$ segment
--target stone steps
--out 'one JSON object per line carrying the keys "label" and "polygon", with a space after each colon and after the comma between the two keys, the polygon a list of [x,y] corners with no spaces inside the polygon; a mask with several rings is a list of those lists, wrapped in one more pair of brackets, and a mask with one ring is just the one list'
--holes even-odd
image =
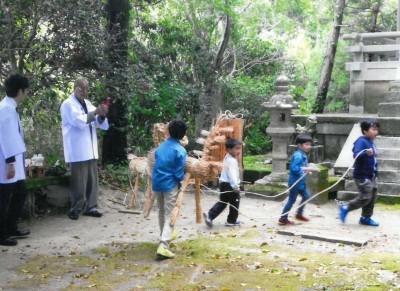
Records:
{"label": "stone steps", "polygon": [[400,172],[395,170],[378,170],[378,178],[379,182],[393,183],[394,182],[400,181]]}
{"label": "stone steps", "polygon": [[379,116],[378,119],[380,126],[379,132],[387,138],[386,136],[400,136],[400,117],[385,117]]}
{"label": "stone steps", "polygon": [[[359,192],[343,190],[345,191],[338,191],[337,195],[337,199],[341,201],[348,201],[353,199],[359,194],[357,193]],[[389,196],[397,201],[400,202],[400,195],[392,195],[394,196]],[[389,197],[387,195],[379,193],[379,190],[378,192],[378,196],[380,197]]]}
{"label": "stone steps", "polygon": [[378,108],[378,116],[381,117],[393,117],[398,116],[398,114],[400,111],[400,102],[387,102],[383,103],[379,103]]}
{"label": "stone steps", "polygon": [[[394,183],[382,182],[378,182],[378,189],[379,193],[383,194],[394,195],[400,195],[400,184]],[[352,180],[346,180],[345,185],[345,190],[347,191],[356,192],[359,190],[358,189],[354,181]]]}
{"label": "stone steps", "polygon": [[378,156],[379,158],[383,160],[386,159],[396,159],[400,158],[400,148],[385,148],[381,147],[383,148],[377,148]]}
{"label": "stone steps", "polygon": [[386,136],[378,136],[375,141],[377,148],[400,148],[400,137]]}
{"label": "stone steps", "polygon": [[378,170],[387,171],[394,170],[399,171],[400,169],[400,159],[384,159],[378,158]]}

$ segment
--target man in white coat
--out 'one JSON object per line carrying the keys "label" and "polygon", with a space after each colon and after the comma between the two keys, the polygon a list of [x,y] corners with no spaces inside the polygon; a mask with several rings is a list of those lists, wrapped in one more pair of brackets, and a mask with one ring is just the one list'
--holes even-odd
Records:
{"label": "man in white coat", "polygon": [[106,117],[108,109],[106,105],[101,105],[96,108],[92,104],[87,98],[88,94],[88,81],[85,79],[78,79],[74,85],[74,93],[61,104],[62,130],[65,162],[69,164],[71,170],[70,209],[68,215],[70,219],[77,220],[83,210],[83,215],[95,217],[101,217],[102,215],[97,208],[98,182],[98,170],[97,166],[98,154],[98,145],[96,127],[107,131],[109,127],[108,121]]}
{"label": "man in white coat", "polygon": [[30,233],[28,230],[19,230],[17,223],[23,209],[26,196],[24,154],[26,151],[24,140],[23,130],[17,110],[17,106],[25,99],[28,93],[29,84],[28,79],[20,75],[16,74],[9,77],[5,82],[5,90],[7,95],[0,103],[0,245],[11,246],[17,245],[15,238],[26,236]]}

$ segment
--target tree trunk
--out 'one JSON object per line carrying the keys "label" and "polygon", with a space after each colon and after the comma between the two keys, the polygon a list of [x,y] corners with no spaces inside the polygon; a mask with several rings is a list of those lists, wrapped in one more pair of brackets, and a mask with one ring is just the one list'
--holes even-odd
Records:
{"label": "tree trunk", "polygon": [[324,60],[321,72],[321,76],[318,88],[316,100],[313,106],[312,111],[315,113],[323,113],[326,101],[333,68],[336,54],[338,41],[342,24],[346,0],[337,0],[336,5],[336,10],[332,33],[331,34]]}
{"label": "tree trunk", "polygon": [[222,107],[223,99],[218,81],[218,79],[221,75],[223,57],[228,45],[232,30],[232,18],[227,14],[226,19],[224,34],[217,53],[213,60],[213,64],[209,66],[209,69],[206,76],[203,76],[204,82],[204,87],[199,97],[199,103],[200,111],[196,118],[196,135],[198,136],[201,130],[204,129],[208,130],[212,124],[212,120],[216,118],[217,114]]}
{"label": "tree trunk", "polygon": [[371,15],[371,26],[369,30],[371,32],[377,32],[378,30],[378,18],[381,8],[382,4],[382,0],[380,0],[375,3],[374,4],[372,8]]}
{"label": "tree trunk", "polygon": [[106,8],[108,25],[107,27],[108,35],[106,53],[108,61],[108,68],[106,74],[106,89],[108,94],[113,100],[108,116],[110,124],[110,128],[105,135],[103,142],[103,151],[102,153],[103,163],[117,163],[126,160],[127,136],[127,126],[126,105],[129,92],[128,77],[128,35],[130,7],[129,0],[108,0]]}

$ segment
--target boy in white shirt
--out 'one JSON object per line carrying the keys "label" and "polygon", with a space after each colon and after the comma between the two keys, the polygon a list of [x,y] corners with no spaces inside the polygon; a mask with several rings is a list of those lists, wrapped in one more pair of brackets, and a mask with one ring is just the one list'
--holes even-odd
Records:
{"label": "boy in white shirt", "polygon": [[206,225],[211,228],[213,225],[213,220],[222,213],[229,203],[229,214],[225,226],[237,226],[241,223],[237,220],[238,216],[238,210],[240,202],[240,175],[239,164],[237,159],[240,155],[242,148],[242,144],[240,141],[233,139],[228,139],[225,144],[228,152],[225,157],[223,163],[223,170],[219,179],[220,185],[220,197],[218,202],[209,210],[208,214],[204,213],[203,214]]}

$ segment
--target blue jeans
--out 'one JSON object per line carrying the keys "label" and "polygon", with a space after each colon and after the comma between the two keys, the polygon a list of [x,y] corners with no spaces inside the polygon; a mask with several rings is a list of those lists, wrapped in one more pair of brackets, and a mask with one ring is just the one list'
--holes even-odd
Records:
{"label": "blue jeans", "polygon": [[[282,215],[282,218],[287,218],[288,214],[284,214],[286,213],[290,211],[296,201],[298,194],[300,194],[302,198],[301,203],[302,203],[307,200],[310,196],[310,195],[307,189],[306,185],[297,185],[290,191],[287,203],[283,209],[282,214],[286,215]],[[304,205],[298,209],[297,212],[298,215],[302,215],[304,210],[305,205]]]}

